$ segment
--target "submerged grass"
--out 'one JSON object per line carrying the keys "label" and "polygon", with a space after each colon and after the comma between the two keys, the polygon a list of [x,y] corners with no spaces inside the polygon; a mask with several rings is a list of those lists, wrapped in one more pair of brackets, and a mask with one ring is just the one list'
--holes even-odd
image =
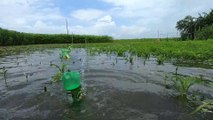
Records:
{"label": "submerged grass", "polygon": [[2,73],[1,71],[0,73],[3,77],[5,82],[6,87],[8,87],[7,82],[7,70],[4,66],[2,69]]}
{"label": "submerged grass", "polygon": [[206,100],[201,102],[203,103],[195,109],[191,114],[195,114],[199,112],[206,113],[213,113],[213,100]]}

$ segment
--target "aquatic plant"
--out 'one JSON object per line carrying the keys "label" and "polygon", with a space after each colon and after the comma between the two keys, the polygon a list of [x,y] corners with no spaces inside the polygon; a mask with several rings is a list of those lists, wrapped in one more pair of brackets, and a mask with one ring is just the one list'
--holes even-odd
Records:
{"label": "aquatic plant", "polygon": [[57,68],[59,71],[59,72],[64,73],[66,69],[67,65],[64,63],[61,64],[61,66],[51,63],[50,62],[50,66],[53,67]]}
{"label": "aquatic plant", "polygon": [[48,87],[44,86],[44,92],[47,92],[47,88]]}
{"label": "aquatic plant", "polygon": [[179,96],[187,96],[187,94],[189,90],[193,85],[198,84],[202,84],[204,83],[203,80],[196,78],[190,77],[186,76],[188,77],[181,76],[175,75],[177,76],[173,76],[172,79],[173,84],[172,87],[179,92]]}
{"label": "aquatic plant", "polygon": [[175,70],[175,75],[178,75],[178,71],[179,67],[177,66]]}
{"label": "aquatic plant", "polygon": [[164,81],[164,83],[163,83],[166,89],[171,89],[171,87],[168,83],[167,85],[167,82],[169,78],[169,76],[165,74]]}
{"label": "aquatic plant", "polygon": [[24,73],[27,83],[28,81],[29,74],[28,73]]}
{"label": "aquatic plant", "polygon": [[85,91],[82,87],[78,87],[78,88],[71,91],[67,91],[67,98],[70,104],[71,103],[72,104],[74,102],[81,102],[79,101],[83,100],[84,96],[86,95]]}
{"label": "aquatic plant", "polygon": [[129,61],[128,57],[126,57],[123,59],[127,62],[124,63],[127,64]]}
{"label": "aquatic plant", "polygon": [[165,60],[165,57],[161,55],[157,56],[157,64],[159,65],[163,65]]}
{"label": "aquatic plant", "polygon": [[208,83],[213,87],[213,82]]}
{"label": "aquatic plant", "polygon": [[[143,64],[145,65],[147,60],[150,58],[150,53],[148,52],[144,52],[142,55],[142,56],[144,59]],[[137,56],[140,57],[140,56],[141,55]],[[139,52],[138,54],[140,54]]]}
{"label": "aquatic plant", "polygon": [[179,70],[178,65],[175,70],[175,71],[174,75],[171,76],[171,80],[169,84],[167,82],[169,78],[166,74],[165,77],[164,82],[165,88],[170,89],[172,88],[177,91],[179,95],[177,96],[184,97],[186,98],[188,94],[189,90],[193,85],[198,84],[202,84],[206,83],[205,80],[201,79],[202,78],[197,78],[189,76],[182,76],[178,74],[178,68]]}
{"label": "aquatic plant", "polygon": [[53,67],[57,68],[58,70],[58,71],[53,77],[53,82],[56,82],[61,80],[61,77],[66,70],[66,66],[68,66],[64,63],[62,63],[61,66],[54,64],[51,62],[50,61],[50,66]]}
{"label": "aquatic plant", "polygon": [[[213,100],[203,100],[201,103],[191,114],[195,114],[199,112],[204,113],[213,113]],[[213,87],[213,82],[208,82],[209,85]]]}
{"label": "aquatic plant", "polygon": [[206,113],[213,113],[213,100],[206,100],[201,102],[203,103],[195,109],[191,114],[195,114],[199,112]]}
{"label": "aquatic plant", "polygon": [[115,61],[117,65],[118,62],[118,58],[116,56]]}
{"label": "aquatic plant", "polygon": [[8,87],[7,82],[7,71],[6,67],[3,67],[2,71],[1,75],[2,73],[5,83],[6,87]]}
{"label": "aquatic plant", "polygon": [[131,56],[130,55],[129,60],[132,66],[133,64],[133,56]]}

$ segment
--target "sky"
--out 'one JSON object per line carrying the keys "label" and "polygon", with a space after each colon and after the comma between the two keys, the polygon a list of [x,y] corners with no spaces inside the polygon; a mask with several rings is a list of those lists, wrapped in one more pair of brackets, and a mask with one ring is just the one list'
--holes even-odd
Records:
{"label": "sky", "polygon": [[190,15],[197,17],[199,13],[205,12],[209,12],[213,6],[213,0],[0,0],[0,27],[8,29],[22,32],[52,34],[66,34],[65,19],[67,19],[69,26],[69,33],[72,34],[101,35],[108,35],[114,37],[115,39],[142,38],[167,37],[175,37],[179,34],[175,27],[177,21],[184,18],[185,16]]}

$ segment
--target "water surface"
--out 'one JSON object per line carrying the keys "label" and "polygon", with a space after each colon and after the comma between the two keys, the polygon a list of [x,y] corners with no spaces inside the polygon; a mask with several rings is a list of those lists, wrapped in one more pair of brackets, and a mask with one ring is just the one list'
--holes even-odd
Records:
{"label": "water surface", "polygon": [[[171,96],[176,95],[175,91],[165,89],[164,85],[165,75],[172,75],[175,71],[176,67],[170,63],[166,63],[163,65],[157,65],[155,58],[150,58],[145,65],[142,58],[134,57],[134,61],[133,64],[129,63],[122,57],[117,57],[114,55],[98,54],[91,56],[87,53],[85,49],[74,49],[70,54],[72,59],[66,63],[68,63],[68,68],[72,70],[76,70],[81,73],[82,85],[86,92],[85,98],[81,103],[70,105],[67,100],[65,91],[64,91],[61,83],[52,83],[51,78],[58,70],[50,66],[50,62],[57,64],[60,64],[59,49],[51,49],[53,50],[38,51],[28,54],[23,53],[18,55],[7,56],[0,58],[0,69],[4,66],[8,69],[7,79],[9,87],[5,87],[4,80],[0,76],[0,119],[17,120],[31,119],[40,120],[81,120],[85,119],[90,120],[110,119],[143,120],[188,120],[211,119],[213,116],[212,114],[204,115],[197,115],[193,116],[188,114],[194,109]],[[208,80],[212,80],[213,70],[209,69],[194,67],[179,67],[178,72],[179,74],[199,77],[201,75]],[[213,89],[207,86],[198,85],[190,89],[207,94],[211,94]],[[44,92],[45,85],[47,88],[47,92]],[[29,78],[25,78],[27,74]]]}

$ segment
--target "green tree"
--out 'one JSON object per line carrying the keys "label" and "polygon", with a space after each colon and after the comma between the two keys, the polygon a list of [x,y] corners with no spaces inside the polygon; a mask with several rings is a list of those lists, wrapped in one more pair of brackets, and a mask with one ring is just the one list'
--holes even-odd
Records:
{"label": "green tree", "polygon": [[188,38],[189,39],[194,39],[195,35],[194,37],[195,29],[195,22],[194,20],[195,18],[191,16],[186,16],[183,20],[179,20],[176,25],[176,28],[180,31],[181,35],[182,38],[184,39]]}
{"label": "green tree", "polygon": [[[212,10],[208,13],[204,12],[202,14],[198,13],[199,17],[195,18],[191,16],[187,16],[183,19],[178,21],[176,25],[177,30],[179,30],[181,34],[181,37],[183,40],[188,39],[206,39],[211,38],[211,32],[212,27],[208,27],[213,25],[213,9],[210,9]],[[208,36],[203,36],[206,35]],[[208,32],[209,30],[210,32]]]}

